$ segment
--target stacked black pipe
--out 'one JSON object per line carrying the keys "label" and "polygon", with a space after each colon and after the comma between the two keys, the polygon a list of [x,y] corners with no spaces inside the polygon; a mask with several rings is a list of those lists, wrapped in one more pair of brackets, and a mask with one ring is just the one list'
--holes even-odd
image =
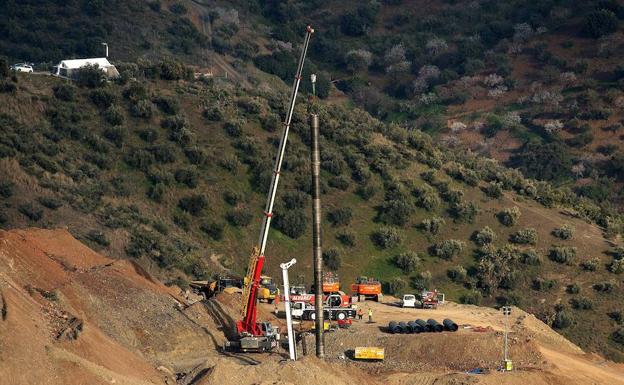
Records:
{"label": "stacked black pipe", "polygon": [[388,332],[395,334],[409,334],[407,333],[416,334],[426,332],[440,332],[445,331],[456,332],[458,329],[458,325],[450,319],[443,319],[442,325],[432,318],[425,321],[421,319],[414,320],[416,321],[402,322],[391,321],[388,325]]}

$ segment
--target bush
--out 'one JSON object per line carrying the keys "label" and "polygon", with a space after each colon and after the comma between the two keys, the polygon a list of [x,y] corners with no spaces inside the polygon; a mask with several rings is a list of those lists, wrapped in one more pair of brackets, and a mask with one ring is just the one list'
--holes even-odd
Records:
{"label": "bush", "polygon": [[594,38],[598,38],[616,31],[618,27],[618,20],[614,13],[605,9],[601,9],[590,13],[586,16],[583,27],[583,31],[586,35]]}
{"label": "bush", "polygon": [[570,294],[576,294],[580,293],[581,289],[581,288],[578,284],[575,283],[567,285],[566,290],[567,293]]}
{"label": "bush", "polygon": [[579,298],[572,298],[570,301],[571,306],[575,309],[580,310],[591,310],[593,307],[593,303],[590,299],[583,297]]}
{"label": "bush", "polygon": [[89,97],[94,104],[98,107],[102,109],[106,109],[110,107],[115,103],[117,99],[117,95],[110,90],[106,89],[98,89],[90,92]]}
{"label": "bush", "polygon": [[492,182],[483,188],[484,193],[489,197],[496,199],[502,197],[503,190],[502,185],[501,183],[493,182]]}
{"label": "bush", "polygon": [[518,244],[526,244],[535,245],[537,242],[538,235],[536,230],[533,228],[525,228],[527,229],[520,230],[510,235],[510,242]]}
{"label": "bush", "polygon": [[624,328],[623,329],[622,327],[618,329],[611,335],[611,339],[615,342],[621,345],[624,345]]}
{"label": "bush", "polygon": [[179,102],[172,97],[160,96],[153,99],[153,103],[164,113],[168,115],[175,115],[179,113],[180,107]]}
{"label": "bush", "polygon": [[176,182],[184,184],[191,188],[197,187],[199,181],[199,177],[198,173],[194,170],[190,169],[177,169],[174,175]]}
{"label": "bush", "polygon": [[445,223],[444,219],[439,217],[432,217],[434,218],[424,219],[418,226],[419,228],[424,231],[434,235],[438,234],[441,228]]}
{"label": "bush", "polygon": [[130,111],[133,116],[138,118],[149,119],[152,117],[154,111],[152,102],[148,100],[139,100],[130,107]]}
{"label": "bush", "polygon": [[244,201],[244,194],[241,193],[237,191],[233,191],[229,190],[223,193],[223,198],[226,203],[232,206],[236,206],[240,202]]}
{"label": "bush", "polygon": [[614,259],[610,265],[609,266],[609,271],[615,274],[620,274],[624,273],[624,259],[616,260]]}
{"label": "bush", "polygon": [[200,225],[200,230],[204,232],[214,240],[219,241],[223,239],[224,224],[214,221],[206,222]]}
{"label": "bush", "polygon": [[614,287],[613,283],[609,282],[601,282],[593,285],[592,287],[595,291],[603,293],[610,293],[612,292]]}
{"label": "bush", "polygon": [[359,195],[363,200],[367,201],[373,197],[376,193],[377,189],[374,185],[370,184],[366,184],[358,187],[356,190],[357,195]]}
{"label": "bush", "polygon": [[477,246],[484,246],[492,243],[496,240],[496,235],[494,231],[490,227],[486,226],[481,231],[476,231],[472,234],[471,238]]}
{"label": "bush", "polygon": [[598,258],[591,258],[591,259],[581,262],[581,266],[584,270],[589,271],[596,271],[598,267],[600,262]]}
{"label": "bush", "polygon": [[624,323],[624,312],[620,311],[612,311],[607,314],[609,317],[610,318],[618,324],[620,324]]}
{"label": "bush", "polygon": [[92,230],[87,233],[86,238],[99,245],[104,247],[108,247],[110,244],[110,242],[104,233],[100,231],[96,230]]}
{"label": "bush", "polygon": [[165,192],[165,187],[162,183],[158,183],[149,187],[146,196],[155,202],[160,203],[162,203],[163,196]]}
{"label": "bush", "polygon": [[18,206],[18,211],[22,214],[28,218],[33,221],[39,221],[43,216],[43,211],[41,208],[37,207],[32,203],[26,203]]}
{"label": "bush", "polygon": [[344,246],[354,247],[356,243],[356,234],[355,232],[348,229],[344,229],[339,231],[336,235],[336,239],[341,242]]}
{"label": "bush", "polygon": [[464,304],[475,305],[479,305],[481,302],[483,297],[481,293],[481,292],[474,290],[464,294],[460,297],[460,303]]}
{"label": "bush", "polygon": [[564,329],[570,326],[574,323],[574,319],[572,315],[569,311],[563,309],[556,312],[553,319],[552,323],[552,327],[558,329]]}
{"label": "bush", "polygon": [[522,252],[520,261],[524,264],[526,265],[535,266],[540,265],[542,262],[542,257],[533,249],[529,249]]}
{"label": "bush", "polygon": [[55,97],[60,100],[65,101],[73,101],[75,97],[75,87],[72,86],[68,84],[61,84],[53,87],[53,92]]}
{"label": "bush", "polygon": [[178,203],[178,207],[184,211],[189,213],[194,216],[199,216],[208,205],[208,200],[205,195],[201,194],[195,194],[193,195],[187,196],[180,199]]}
{"label": "bush", "polygon": [[337,176],[329,178],[328,184],[329,186],[343,191],[347,190],[350,185],[350,181],[347,177],[340,175],[342,176]]}
{"label": "bush", "polygon": [[463,266],[459,265],[452,267],[447,270],[447,275],[453,282],[458,283],[464,283],[467,277],[467,271]]}
{"label": "bush", "polygon": [[384,226],[379,229],[375,231],[371,234],[371,239],[374,244],[378,247],[384,249],[392,248],[397,246],[402,243],[403,239],[401,234],[396,228]]}
{"label": "bush", "polygon": [[353,217],[353,212],[351,208],[347,207],[341,207],[328,212],[327,219],[335,226],[345,226],[350,224]]}
{"label": "bush", "polygon": [[445,240],[437,244],[432,247],[433,255],[441,258],[447,260],[451,260],[455,257],[459,256],[463,250],[465,246],[464,242],[457,240],[452,239],[448,240]]}
{"label": "bush", "polygon": [[276,212],[275,217],[275,228],[291,238],[295,239],[300,237],[306,230],[308,218],[300,208],[296,210],[285,210]]}
{"label": "bush", "polygon": [[123,124],[124,120],[124,116],[122,112],[121,108],[120,108],[116,106],[109,106],[104,113],[104,118],[106,122],[113,126],[119,126]]}
{"label": "bush", "polygon": [[10,198],[13,194],[13,189],[14,185],[12,182],[6,181],[0,181],[0,197],[6,198]]}
{"label": "bush", "polygon": [[324,265],[329,269],[333,271],[336,271],[340,269],[342,261],[340,254],[340,250],[334,248],[330,248],[323,252],[322,257]]}
{"label": "bush", "polygon": [[187,70],[185,66],[182,62],[169,58],[162,61],[159,65],[159,74],[162,79],[167,80],[179,80],[187,77]]}
{"label": "bush", "polygon": [[559,228],[555,228],[552,232],[552,235],[556,237],[561,239],[566,240],[572,239],[574,233],[574,229],[571,225],[567,224],[566,224]]}
{"label": "bush", "polygon": [[229,222],[234,226],[241,227],[248,226],[251,222],[253,218],[252,214],[251,214],[247,208],[237,208],[232,210],[228,213],[226,217]]}
{"label": "bush", "polygon": [[105,82],[105,73],[101,70],[97,64],[93,65],[86,65],[80,68],[76,72],[76,82],[79,86],[84,87],[92,88],[101,87]]}
{"label": "bush", "polygon": [[513,226],[517,224],[521,215],[520,209],[517,206],[512,208],[507,208],[497,214],[497,217],[501,224],[509,227]]}
{"label": "bush", "polygon": [[224,119],[224,113],[222,109],[218,106],[211,106],[213,107],[206,108],[203,112],[202,114],[207,120],[216,122],[221,121]]}
{"label": "bush", "polygon": [[55,210],[63,206],[63,202],[60,200],[56,198],[52,197],[38,197],[38,202],[45,207],[51,209],[51,210]]}
{"label": "bush", "polygon": [[425,271],[417,274],[413,277],[411,279],[411,286],[415,289],[419,291],[427,290],[431,283],[432,276],[431,272],[427,271]]}
{"label": "bush", "polygon": [[224,128],[228,136],[235,138],[240,138],[243,132],[243,126],[244,122],[242,120],[238,119],[236,120],[232,120],[225,123]]}
{"label": "bush", "polygon": [[549,258],[553,261],[559,263],[563,263],[570,264],[576,256],[576,247],[552,246],[549,252]]}
{"label": "bush", "polygon": [[404,293],[407,288],[407,282],[403,279],[399,277],[393,277],[388,283],[388,289],[389,293],[393,295],[398,296]]}
{"label": "bush", "polygon": [[[624,259],[624,247],[620,246],[614,248],[609,252],[613,257],[613,258],[617,260],[621,260]],[[1,187],[0,189],[0,196],[1,194]]]}
{"label": "bush", "polygon": [[478,206],[473,202],[459,202],[452,205],[449,211],[455,222],[466,223],[473,223],[476,217],[479,212]]}
{"label": "bush", "polygon": [[406,252],[400,254],[395,257],[393,261],[395,265],[401,269],[405,274],[409,274],[415,271],[421,263],[421,259],[416,252]]}

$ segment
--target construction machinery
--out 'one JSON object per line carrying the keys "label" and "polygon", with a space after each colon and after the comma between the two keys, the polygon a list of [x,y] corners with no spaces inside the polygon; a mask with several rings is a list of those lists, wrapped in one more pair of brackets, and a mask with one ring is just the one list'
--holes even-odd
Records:
{"label": "construction machinery", "polygon": [[424,290],[421,294],[421,308],[426,309],[436,309],[438,305],[444,303],[444,294],[440,293],[436,290],[432,291],[428,291]]}
{"label": "construction machinery", "polygon": [[333,272],[326,272],[323,274],[323,278],[322,287],[323,293],[328,294],[332,293],[339,292],[340,288],[340,281],[337,273]]}
{"label": "construction machinery", "polygon": [[260,285],[258,288],[258,292],[257,296],[260,301],[264,300],[271,305],[275,300],[279,298],[280,291],[277,285],[274,281],[272,277],[266,276],[261,276],[260,281]]}
{"label": "construction machinery", "polygon": [[381,283],[377,280],[371,277],[361,276],[357,278],[355,283],[351,285],[352,294],[358,298],[358,301],[372,299],[378,302],[380,302],[383,296],[382,291]]}
{"label": "construction machinery", "polygon": [[292,118],[310,38],[314,30],[309,25],[306,29],[305,37],[294,78],[288,107],[275,162],[258,243],[253,249],[250,258],[244,285],[242,299],[242,319],[236,323],[237,339],[233,341],[226,341],[224,348],[229,349],[237,349],[241,351],[267,351],[277,347],[280,334],[278,329],[267,322],[257,322],[258,289],[261,285],[261,275],[265,260],[265,252],[271,221],[273,217],[273,209]]}
{"label": "construction machinery", "polygon": [[[324,319],[338,320],[342,321],[343,320],[352,319],[356,317],[356,308],[352,306],[347,307],[333,306],[324,306],[323,309],[324,315]],[[292,303],[291,313],[293,317],[305,320],[316,320],[316,309],[311,303],[298,301]]]}
{"label": "construction machinery", "polygon": [[196,293],[203,296],[207,299],[227,289],[233,288],[238,289],[242,289],[243,285],[243,279],[238,277],[223,275],[219,275],[215,280],[203,280],[191,281],[188,286]]}

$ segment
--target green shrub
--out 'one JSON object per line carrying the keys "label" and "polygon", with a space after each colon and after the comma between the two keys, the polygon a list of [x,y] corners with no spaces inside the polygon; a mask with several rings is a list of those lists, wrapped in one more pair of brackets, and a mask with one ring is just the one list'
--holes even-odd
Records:
{"label": "green shrub", "polygon": [[322,257],[324,265],[330,270],[335,271],[339,270],[342,264],[342,259],[340,255],[340,250],[336,248],[329,248],[323,252]]}
{"label": "green shrub", "polygon": [[417,274],[411,278],[410,282],[412,287],[417,290],[420,291],[426,290],[430,287],[431,283],[432,275],[430,271],[425,271]]}
{"label": "green shrub", "polygon": [[481,231],[476,231],[472,234],[471,238],[477,246],[482,246],[493,243],[496,239],[496,235],[494,231],[490,227],[486,226]]}
{"label": "green shrub", "polygon": [[69,84],[61,84],[53,87],[53,92],[55,97],[60,100],[65,101],[73,101],[75,97],[76,90],[77,89]]}
{"label": "green shrub", "polygon": [[609,266],[609,271],[615,274],[620,274],[624,273],[624,259],[621,259],[617,260],[615,258]]}
{"label": "green shrub", "polygon": [[219,222],[211,221],[210,222],[206,222],[200,225],[200,230],[204,232],[214,240],[219,241],[223,239],[224,228],[224,224]]}
{"label": "green shrub", "polygon": [[176,182],[184,184],[191,188],[197,187],[199,180],[199,174],[195,170],[189,169],[177,169],[174,175]]}
{"label": "green shrub", "polygon": [[393,261],[396,266],[402,270],[405,274],[409,274],[415,271],[421,263],[421,259],[416,252],[405,252],[396,256]]}
{"label": "green shrub", "polygon": [[242,136],[243,130],[244,121],[243,121],[239,119],[235,119],[237,120],[232,120],[225,123],[224,128],[228,136],[235,138],[238,138]]}
{"label": "green shrub", "polygon": [[191,219],[187,213],[183,212],[175,212],[173,216],[173,222],[184,231],[189,231],[190,229],[190,223]]}
{"label": "green shrub", "polygon": [[328,181],[328,185],[331,187],[344,191],[348,189],[351,183],[349,179],[347,177],[340,175],[342,176],[337,176],[331,177]]}
{"label": "green shrub", "polygon": [[223,168],[228,171],[236,171],[241,164],[237,157],[235,155],[231,154],[225,154],[219,161],[219,165]]}
{"label": "green shrub", "polygon": [[379,229],[375,231],[371,234],[371,239],[376,246],[383,249],[386,249],[395,247],[402,243],[403,239],[402,235],[400,233],[396,228],[384,226]]}
{"label": "green shrub", "polygon": [[156,130],[148,128],[148,129],[139,130],[138,132],[138,136],[144,141],[148,143],[151,143],[155,142],[158,138],[158,133]]}
{"label": "green shrub", "polygon": [[14,183],[7,181],[0,181],[0,197],[5,198],[10,198],[13,194]]}
{"label": "green shrub", "polygon": [[520,260],[523,264],[532,266],[536,266],[541,264],[542,262],[542,257],[538,254],[536,250],[532,249],[527,249],[529,250],[524,250],[521,255]]}
{"label": "green shrub", "polygon": [[566,224],[559,228],[555,228],[552,232],[552,235],[556,237],[561,239],[566,240],[572,239],[574,233],[574,229],[571,225],[567,224]]}
{"label": "green shrub", "polygon": [[165,235],[169,234],[169,229],[167,225],[163,222],[161,221],[157,221],[152,224],[153,228],[161,234]]}
{"label": "green shrub", "polygon": [[99,245],[104,247],[108,247],[110,244],[110,242],[106,236],[106,234],[100,231],[96,230],[92,230],[87,233],[86,238],[95,243]]}
{"label": "green shrub", "polygon": [[613,332],[612,336],[611,334],[611,339],[617,343],[621,345],[624,345],[624,328],[622,327]]}
{"label": "green shrub", "polygon": [[83,87],[94,88],[103,86],[105,83],[105,73],[101,70],[97,64],[93,65],[86,65],[80,68],[76,72],[76,82],[79,86]]}
{"label": "green shrub", "polygon": [[397,296],[404,294],[404,293],[407,288],[407,282],[403,279],[399,277],[393,277],[388,283],[388,290],[390,294]]}
{"label": "green shrub", "polygon": [[509,227],[517,224],[521,215],[520,209],[517,207],[513,207],[511,208],[507,208],[497,214],[497,217],[501,224]]}
{"label": "green shrub", "polygon": [[179,200],[178,205],[182,210],[188,212],[194,216],[199,216],[208,205],[208,200],[205,195],[201,194],[194,194],[182,198]]}
{"label": "green shrub", "polygon": [[232,206],[236,206],[239,203],[244,201],[245,197],[243,193],[236,191],[228,190],[223,193],[223,198],[226,203]]}
{"label": "green shrub", "polygon": [[619,23],[617,18],[613,12],[605,9],[599,9],[586,15],[583,27],[583,31],[586,35],[594,38],[598,38],[616,31]]}
{"label": "green shrub", "polygon": [[165,188],[164,184],[160,183],[155,184],[149,187],[146,196],[155,202],[160,203],[162,203],[164,194],[165,192]]}
{"label": "green shrub", "polygon": [[422,220],[422,221],[418,226],[420,229],[426,232],[434,235],[438,234],[441,228],[441,227],[445,225],[445,222],[443,218],[438,217],[434,217],[432,218],[426,219]]}
{"label": "green shrub", "polygon": [[356,194],[360,196],[363,200],[367,201],[373,197],[376,194],[377,190],[376,186],[372,184],[368,183],[360,186],[356,189]]}
{"label": "green shrub", "polygon": [[39,221],[43,216],[43,210],[32,203],[25,203],[18,206],[18,211],[22,214],[28,218],[33,221]]}
{"label": "green shrub", "polygon": [[591,259],[581,262],[581,266],[584,270],[589,271],[596,271],[599,265],[600,261],[598,258],[591,258]]}
{"label": "green shrub", "polygon": [[303,210],[299,209],[295,210],[286,210],[275,212],[275,228],[291,238],[296,239],[303,235],[307,227],[307,223],[308,219]]}
{"label": "green shrub", "polygon": [[570,326],[574,323],[574,318],[572,314],[568,311],[563,309],[556,312],[553,319],[552,323],[552,327],[558,329],[564,329]]}
{"label": "green shrub", "polygon": [[205,109],[202,114],[207,120],[216,122],[221,121],[224,119],[224,113],[221,107],[217,106],[212,106],[210,107]]}
{"label": "green shrub", "polygon": [[440,258],[447,260],[451,260],[455,257],[459,256],[462,252],[465,246],[465,243],[459,240],[449,239],[450,240],[445,240],[432,246],[432,254]]}
{"label": "green shrub", "polygon": [[162,79],[167,80],[179,80],[187,77],[188,73],[185,65],[181,62],[171,58],[167,58],[160,62],[159,67],[159,74]]}
{"label": "green shrub", "polygon": [[105,88],[103,89],[98,89],[94,90],[89,93],[89,97],[94,104],[98,107],[102,109],[106,109],[110,107],[115,103],[117,99],[117,95],[111,90]]}
{"label": "green shrub", "polygon": [[517,244],[526,244],[535,245],[537,242],[538,235],[536,230],[533,228],[527,228],[518,231],[510,235],[510,241]]}
{"label": "green shrub", "polygon": [[178,101],[172,97],[160,96],[153,99],[153,103],[164,113],[168,115],[174,115],[179,114],[180,106]]}
{"label": "green shrub", "polygon": [[353,216],[353,210],[349,207],[342,207],[329,211],[327,215],[327,220],[335,226],[346,226],[350,224],[352,220]]}
{"label": "green shrub", "polygon": [[480,291],[473,290],[469,292],[464,294],[460,297],[460,303],[464,304],[473,305],[479,305],[481,302],[483,297]]}
{"label": "green shrub", "polygon": [[572,298],[570,301],[571,306],[575,309],[580,310],[591,310],[593,307],[593,303],[589,298],[581,297],[579,298]]}
{"label": "green shrub", "polygon": [[63,202],[60,200],[56,198],[52,197],[38,197],[38,202],[43,206],[52,210],[55,210],[63,206]]}
{"label": "green shrub", "polygon": [[570,264],[576,256],[576,247],[552,246],[549,252],[549,258],[553,261],[560,263]]}
{"label": "green shrub", "polygon": [[567,285],[566,290],[567,293],[570,294],[576,294],[580,293],[581,289],[581,288],[578,284],[575,283]]}
{"label": "green shrub", "polygon": [[341,242],[344,246],[354,247],[356,243],[356,234],[354,231],[347,229],[341,229],[336,235],[336,239]]}
{"label": "green shrub", "polygon": [[153,115],[154,110],[152,101],[147,100],[140,100],[130,106],[130,113],[135,117],[145,119],[150,119]]}
{"label": "green shrub", "polygon": [[607,314],[609,317],[610,318],[618,324],[620,324],[624,323],[624,312],[622,311],[612,311]]}
{"label": "green shrub", "polygon": [[503,190],[502,185],[501,183],[493,182],[492,182],[483,188],[484,193],[488,196],[488,197],[496,199],[502,197]]}
{"label": "green shrub", "polygon": [[113,105],[113,106],[108,107],[104,113],[104,118],[106,122],[113,126],[119,126],[123,124],[124,122],[124,116],[122,112],[121,108],[118,107]]}
{"label": "green shrub", "polygon": [[197,165],[201,165],[205,163],[207,159],[207,156],[204,150],[199,147],[195,146],[193,147],[189,147],[183,150],[187,158],[191,164]]}
{"label": "green shrub", "polygon": [[466,281],[467,275],[467,271],[463,266],[459,265],[452,267],[447,270],[447,275],[453,282],[458,283],[462,283]]}
{"label": "green shrub", "polygon": [[606,282],[595,283],[592,287],[595,291],[603,293],[610,293],[612,292],[614,287],[613,283],[604,281]]}
{"label": "green shrub", "polygon": [[243,207],[244,208],[236,208],[228,212],[226,218],[233,226],[242,227],[248,226],[251,222],[253,218],[252,214],[250,213],[248,209]]}
{"label": "green shrub", "polygon": [[478,206],[473,202],[460,202],[452,205],[449,211],[450,215],[453,217],[455,222],[464,223],[473,223],[476,217],[479,212]]}

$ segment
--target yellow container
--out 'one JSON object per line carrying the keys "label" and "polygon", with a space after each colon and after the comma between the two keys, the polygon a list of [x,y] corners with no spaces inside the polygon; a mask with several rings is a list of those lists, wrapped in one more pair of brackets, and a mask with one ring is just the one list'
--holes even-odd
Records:
{"label": "yellow container", "polygon": [[513,369],[513,364],[511,360],[506,360],[505,359],[504,364],[505,371],[512,371]]}
{"label": "yellow container", "polygon": [[372,360],[384,360],[385,356],[385,352],[384,348],[374,347],[356,347],[355,350],[355,356],[354,354],[355,359]]}

